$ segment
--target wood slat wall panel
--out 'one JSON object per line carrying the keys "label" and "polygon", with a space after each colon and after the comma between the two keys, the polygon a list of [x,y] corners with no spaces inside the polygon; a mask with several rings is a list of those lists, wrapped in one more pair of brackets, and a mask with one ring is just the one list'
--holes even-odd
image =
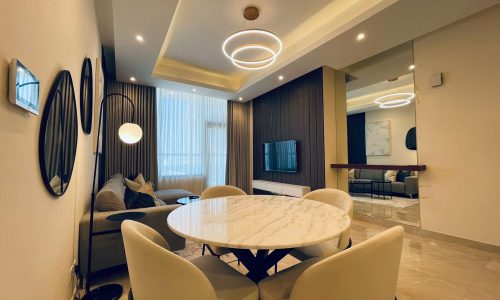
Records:
{"label": "wood slat wall panel", "polygon": [[[269,92],[254,99],[253,106],[254,170],[254,179],[258,179],[286,183],[310,186],[312,189],[325,188],[323,117],[323,96],[322,69],[319,68]],[[299,173],[264,172],[263,167],[263,155],[262,144],[268,142],[282,141],[285,140],[297,140],[299,155]]]}

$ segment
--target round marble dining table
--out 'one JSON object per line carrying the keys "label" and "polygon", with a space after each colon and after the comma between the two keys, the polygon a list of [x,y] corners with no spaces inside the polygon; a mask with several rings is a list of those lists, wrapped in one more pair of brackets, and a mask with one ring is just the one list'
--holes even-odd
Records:
{"label": "round marble dining table", "polygon": [[[294,248],[317,244],[337,237],[350,226],[351,218],[343,211],[335,207],[318,201],[284,196],[252,195],[233,196],[208,199],[179,207],[169,214],[167,221],[169,228],[179,235],[187,239],[206,244],[229,248],[234,255],[242,262],[249,271],[247,276],[256,282],[268,276],[267,270],[284,257]],[[255,255],[251,250],[257,250]]]}

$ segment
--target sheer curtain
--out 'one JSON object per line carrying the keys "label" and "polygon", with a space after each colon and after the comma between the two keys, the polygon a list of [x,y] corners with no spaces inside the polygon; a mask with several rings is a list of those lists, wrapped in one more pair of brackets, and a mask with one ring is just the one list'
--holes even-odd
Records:
{"label": "sheer curtain", "polygon": [[163,89],[157,89],[157,117],[158,189],[181,188],[188,190],[199,195],[206,187],[225,184],[227,147],[227,101],[222,99]]}

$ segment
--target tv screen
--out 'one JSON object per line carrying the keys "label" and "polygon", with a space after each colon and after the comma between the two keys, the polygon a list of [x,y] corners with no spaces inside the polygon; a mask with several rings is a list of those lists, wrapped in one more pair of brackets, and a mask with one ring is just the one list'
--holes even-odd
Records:
{"label": "tv screen", "polygon": [[298,172],[297,155],[297,141],[293,140],[289,140],[263,144],[264,163],[264,167],[265,171],[284,172]]}
{"label": "tv screen", "polygon": [[16,59],[13,59],[9,68],[9,98],[10,102],[36,115],[40,114],[39,113],[39,81],[21,62]]}

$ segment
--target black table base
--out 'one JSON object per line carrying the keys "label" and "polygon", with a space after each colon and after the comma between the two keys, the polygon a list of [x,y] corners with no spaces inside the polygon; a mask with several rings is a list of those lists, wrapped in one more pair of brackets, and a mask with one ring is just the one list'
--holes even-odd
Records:
{"label": "black table base", "polygon": [[274,266],[274,265],[288,254],[292,249],[277,249],[270,252],[267,250],[258,250],[255,256],[250,250],[246,249],[230,249],[231,251],[241,262],[249,271],[246,276],[256,283],[265,278],[269,276],[267,270]]}
{"label": "black table base", "polygon": [[121,297],[123,290],[122,286],[118,284],[107,284],[109,285],[104,285],[97,288],[91,291],[84,295],[83,300],[104,300],[102,299],[111,300],[117,300]]}

